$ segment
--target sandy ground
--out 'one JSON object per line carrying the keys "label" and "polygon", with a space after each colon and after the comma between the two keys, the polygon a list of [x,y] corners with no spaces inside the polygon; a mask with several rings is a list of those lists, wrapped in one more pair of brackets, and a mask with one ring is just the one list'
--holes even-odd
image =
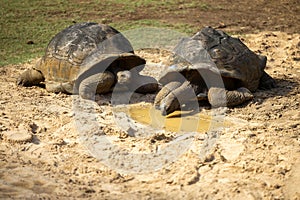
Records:
{"label": "sandy ground", "polygon": [[[28,88],[16,87],[15,82],[18,74],[32,66],[34,62],[0,68],[1,95],[0,104],[0,199],[53,199],[76,198],[101,199],[234,199],[300,199],[300,85],[300,34],[288,34],[280,32],[262,32],[258,34],[243,35],[242,39],[251,49],[268,56],[267,72],[276,79],[278,87],[267,91],[257,91],[253,100],[239,107],[214,111],[206,108],[200,108],[202,114],[212,117],[202,123],[210,124],[206,131],[189,134],[170,132],[163,129],[156,129],[138,122],[126,123],[122,120],[133,120],[125,117],[128,107],[120,105],[113,107],[110,94],[96,97],[97,102],[83,101],[74,96],[48,93],[45,89],[37,87]],[[138,51],[149,63],[145,73],[158,77],[166,58],[166,54],[160,51]],[[154,95],[133,95],[132,101],[142,107],[150,104],[154,100]],[[212,130],[216,125],[214,120],[218,121],[218,116],[222,116],[224,127]],[[136,137],[128,136],[124,130],[131,134],[138,129]],[[121,127],[118,122],[131,125],[128,127]]]}

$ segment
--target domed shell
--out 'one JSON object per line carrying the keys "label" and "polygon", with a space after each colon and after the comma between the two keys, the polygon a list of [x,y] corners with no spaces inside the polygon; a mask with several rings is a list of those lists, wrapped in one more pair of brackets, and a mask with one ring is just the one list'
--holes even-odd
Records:
{"label": "domed shell", "polygon": [[[42,72],[47,81],[52,81],[63,82],[72,81],[76,79],[79,73],[86,69],[86,65],[92,66],[96,64],[90,62],[99,62],[103,59],[109,58],[113,61],[119,59],[125,59],[130,60],[132,64],[126,65],[126,68],[133,68],[137,64],[144,64],[145,60],[135,55],[134,54],[133,48],[128,40],[117,30],[107,25],[90,22],[85,22],[83,23],[76,24],[67,28],[55,35],[47,46],[45,54],[37,65],[36,68]],[[99,66],[102,67],[109,67],[107,66]]]}
{"label": "domed shell", "polygon": [[247,88],[252,91],[256,90],[259,84],[259,80],[262,75],[266,65],[266,56],[260,56],[251,51],[246,45],[242,43],[239,39],[231,37],[225,33],[214,29],[210,27],[206,27],[190,38],[183,38],[174,49],[174,56],[173,61],[176,67],[169,68],[165,74],[161,78],[159,82],[163,84],[173,78],[179,78],[174,75],[176,71],[186,75],[186,74],[193,73],[197,70],[209,70],[212,72],[220,73],[222,77],[237,79],[241,82],[242,86]]}

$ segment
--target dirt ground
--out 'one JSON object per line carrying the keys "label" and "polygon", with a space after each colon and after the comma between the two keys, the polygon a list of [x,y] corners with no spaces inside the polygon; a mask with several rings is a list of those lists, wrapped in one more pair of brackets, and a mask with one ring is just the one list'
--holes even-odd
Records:
{"label": "dirt ground", "polygon": [[[163,129],[158,130],[134,121],[134,127],[122,128],[115,121],[123,123],[122,115],[118,118],[116,114],[127,108],[120,105],[114,108],[112,105],[111,94],[97,96],[95,102],[81,100],[74,96],[48,93],[45,89],[38,87],[24,88],[16,86],[15,82],[18,75],[25,69],[31,68],[34,62],[0,68],[0,110],[0,199],[53,199],[76,198],[101,199],[249,199],[300,199],[300,85],[300,35],[297,31],[298,24],[294,26],[296,16],[291,16],[286,13],[270,16],[270,21],[250,25],[245,22],[249,13],[238,12],[238,16],[243,15],[240,20],[234,19],[235,26],[224,26],[223,30],[236,31],[238,27],[246,27],[240,36],[249,48],[268,57],[267,72],[276,79],[278,87],[267,91],[258,90],[253,100],[241,106],[234,108],[211,110],[206,107],[200,109],[202,114],[212,117],[205,122],[214,128],[214,120],[221,116],[225,126],[221,129],[194,132],[186,137],[181,133],[170,132]],[[167,58],[166,54],[161,50],[136,51],[146,59],[148,64],[145,73],[158,77]],[[134,94],[131,102],[141,107],[149,106],[156,95],[140,95]],[[258,2],[250,6],[259,15],[263,15],[261,10],[268,9],[276,13],[277,3],[256,9],[264,3]],[[127,136],[124,130],[130,133],[134,129],[142,129],[146,126],[148,131],[145,136]],[[216,21],[231,21],[227,12],[215,14]],[[297,10],[297,1],[281,2],[292,11]],[[170,149],[166,153],[175,152],[175,155],[162,156],[163,149]],[[277,19],[282,18],[284,23],[277,22],[279,31],[274,29]],[[100,139],[108,139],[108,143],[100,143]],[[233,4],[228,10],[236,8],[237,4]],[[175,140],[180,146],[173,145]]]}

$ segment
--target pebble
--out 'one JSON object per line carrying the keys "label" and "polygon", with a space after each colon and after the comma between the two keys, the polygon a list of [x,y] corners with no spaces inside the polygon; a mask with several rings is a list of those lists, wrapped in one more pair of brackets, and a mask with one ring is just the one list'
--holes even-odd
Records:
{"label": "pebble", "polygon": [[32,133],[29,132],[25,130],[23,131],[9,131],[3,132],[4,139],[10,142],[15,143],[24,143],[32,141],[33,136]]}

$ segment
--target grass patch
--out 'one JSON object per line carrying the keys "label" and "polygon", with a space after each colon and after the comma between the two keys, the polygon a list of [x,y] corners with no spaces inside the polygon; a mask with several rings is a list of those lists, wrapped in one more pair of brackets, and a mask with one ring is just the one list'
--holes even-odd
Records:
{"label": "grass patch", "polygon": [[[179,0],[170,1],[146,0],[109,0],[105,1],[99,0],[90,1],[86,0],[54,0],[50,1],[42,0],[0,0],[0,12],[1,16],[0,25],[0,66],[25,62],[33,58],[42,56],[47,45],[51,38],[57,33],[76,22],[91,21],[107,23],[122,31],[146,26],[155,27],[167,28],[190,34],[195,31],[191,26],[180,23],[168,22],[158,19],[148,19],[153,10],[159,10],[160,12],[169,11],[174,7],[179,5],[183,5],[187,7],[196,6],[192,1],[186,2]],[[136,11],[142,9],[149,13],[138,19],[132,19],[131,15],[134,16]]]}

